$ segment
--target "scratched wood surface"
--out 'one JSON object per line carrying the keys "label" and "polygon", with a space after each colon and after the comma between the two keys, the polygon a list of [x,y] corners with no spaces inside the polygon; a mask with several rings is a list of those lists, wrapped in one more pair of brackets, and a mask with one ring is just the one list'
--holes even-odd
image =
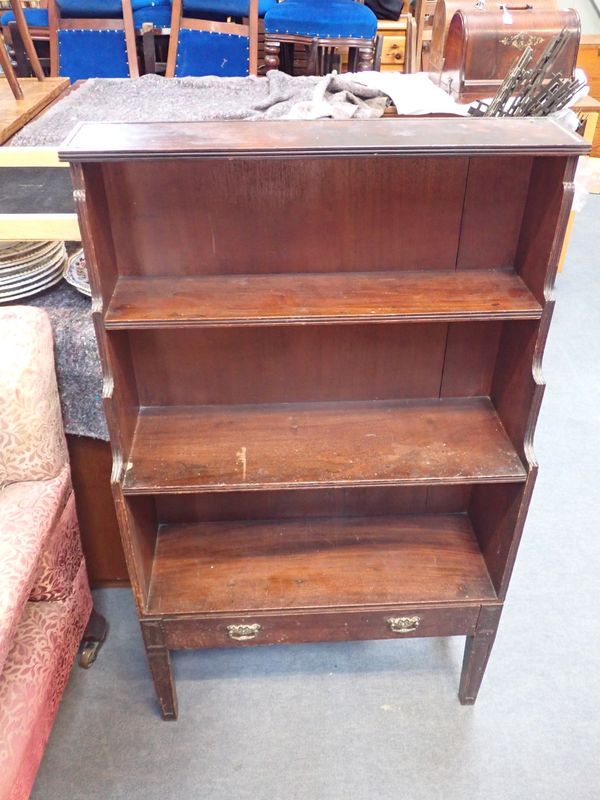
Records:
{"label": "scratched wood surface", "polygon": [[155,493],[177,491],[225,491],[237,489],[320,487],[342,485],[381,485],[523,481],[527,475],[488,398],[473,398],[456,400],[310,404],[284,404],[275,406],[191,407],[149,407],[141,411],[123,486],[125,493]]}

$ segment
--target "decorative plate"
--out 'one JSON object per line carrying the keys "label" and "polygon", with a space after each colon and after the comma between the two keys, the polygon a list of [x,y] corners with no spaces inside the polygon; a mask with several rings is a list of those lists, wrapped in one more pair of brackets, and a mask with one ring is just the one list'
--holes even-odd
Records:
{"label": "decorative plate", "polygon": [[64,275],[65,280],[78,291],[86,296],[91,297],[91,290],[86,266],[84,253],[82,248],[73,254],[69,259]]}

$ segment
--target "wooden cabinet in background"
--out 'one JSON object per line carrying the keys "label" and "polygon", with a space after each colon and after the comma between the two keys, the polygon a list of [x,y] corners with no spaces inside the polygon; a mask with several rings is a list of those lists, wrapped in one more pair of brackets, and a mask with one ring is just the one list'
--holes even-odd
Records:
{"label": "wooden cabinet in background", "polygon": [[93,293],[93,313],[104,371],[104,398],[113,451],[113,492],[150,667],[164,719],[174,719],[178,713],[169,653],[173,649],[451,635],[468,637],[459,692],[461,703],[474,703],[497,628],[537,471],[531,441],[543,391],[538,372],[553,306],[551,290],[570,206],[577,155],[587,151],[584,141],[547,119],[387,119],[371,121],[82,124],[61,155],[69,160]]}
{"label": "wooden cabinet in background", "polygon": [[[589,95],[597,101],[600,101],[600,34],[594,35],[582,35],[577,60],[577,66],[581,68],[585,71],[590,89]],[[591,155],[600,158],[600,126],[596,125]],[[589,113],[598,113],[593,110]]]}
{"label": "wooden cabinet in background", "polygon": [[402,14],[398,20],[379,20],[377,28],[378,35],[381,39],[379,68],[381,72],[391,71],[411,73],[418,71],[416,59],[416,23],[414,17],[409,14]]}

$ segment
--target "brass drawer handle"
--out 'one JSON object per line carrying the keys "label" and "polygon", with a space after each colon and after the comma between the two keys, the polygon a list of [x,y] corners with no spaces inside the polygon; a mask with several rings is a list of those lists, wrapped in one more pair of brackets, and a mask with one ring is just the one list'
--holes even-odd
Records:
{"label": "brass drawer handle", "polygon": [[421,622],[421,618],[418,616],[412,616],[410,617],[396,617],[388,618],[387,622],[392,632],[400,634],[408,633],[417,630]]}
{"label": "brass drawer handle", "polygon": [[230,638],[239,641],[244,641],[254,639],[262,629],[261,625],[257,623],[252,624],[235,624],[227,626],[227,631]]}

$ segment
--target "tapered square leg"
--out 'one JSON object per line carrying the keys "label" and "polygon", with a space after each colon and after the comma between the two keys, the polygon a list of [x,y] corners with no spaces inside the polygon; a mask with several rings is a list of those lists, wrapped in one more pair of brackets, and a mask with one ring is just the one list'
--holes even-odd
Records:
{"label": "tapered square leg", "polygon": [[178,713],[176,692],[171,665],[170,652],[165,645],[163,632],[160,623],[155,621],[142,621],[141,626],[149,665],[163,720],[176,720]]}
{"label": "tapered square leg", "polygon": [[459,692],[459,699],[462,705],[471,705],[475,703],[495,638],[502,608],[501,606],[483,606],[480,613],[475,634],[467,637],[463,662]]}

